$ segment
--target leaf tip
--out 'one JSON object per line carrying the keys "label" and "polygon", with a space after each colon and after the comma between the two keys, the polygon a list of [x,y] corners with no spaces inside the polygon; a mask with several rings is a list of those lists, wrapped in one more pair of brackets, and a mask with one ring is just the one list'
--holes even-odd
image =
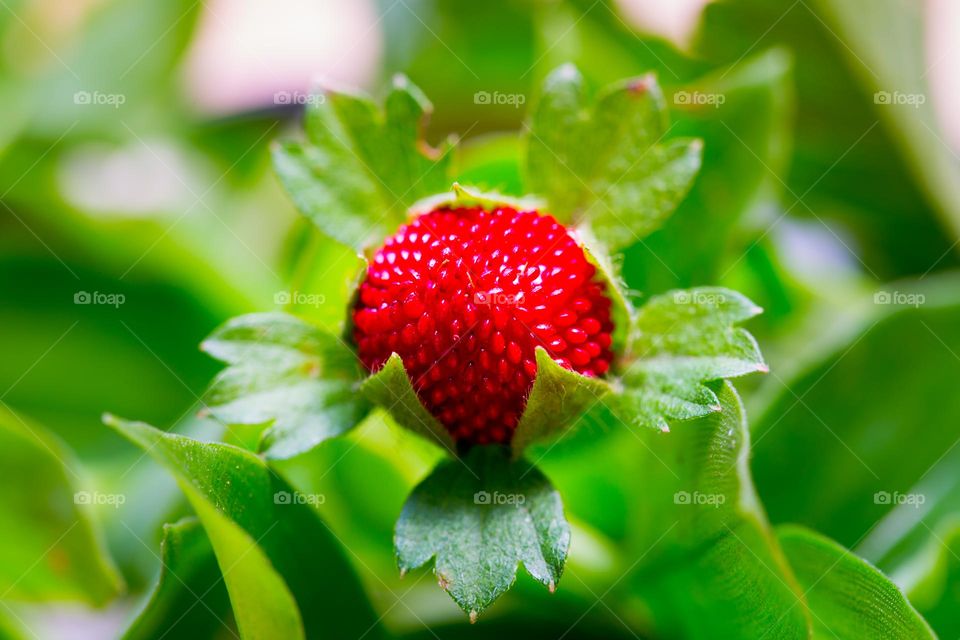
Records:
{"label": "leaf tip", "polygon": [[549,593],[554,594],[556,591],[556,585],[555,581],[551,580],[550,580],[547,586],[548,588]]}
{"label": "leaf tip", "polygon": [[632,79],[627,82],[626,88],[632,93],[642,94],[645,93],[657,85],[657,80],[656,75],[652,73],[649,73],[642,76]]}
{"label": "leaf tip", "polygon": [[[408,76],[402,73],[397,73],[392,76],[391,83],[391,94],[405,94],[407,99],[412,100],[419,112],[421,128],[425,123],[424,118],[428,117],[432,112],[433,108],[432,104],[425,94],[414,84]],[[388,96],[387,103],[388,117],[389,119],[390,104],[391,100]]]}
{"label": "leaf tip", "polygon": [[474,624],[477,622],[478,616],[478,612],[474,610],[469,611],[469,616],[470,624]]}
{"label": "leaf tip", "polygon": [[770,366],[765,363],[759,363],[757,366],[757,371],[761,373],[769,373],[770,369],[769,367]]}
{"label": "leaf tip", "polygon": [[572,82],[577,83],[581,82],[582,78],[579,69],[573,63],[567,62],[557,68],[548,75],[547,83],[557,82],[562,83],[568,83]]}
{"label": "leaf tip", "polygon": [[450,584],[449,580],[443,573],[438,573],[437,576],[438,584],[443,590],[448,591]]}

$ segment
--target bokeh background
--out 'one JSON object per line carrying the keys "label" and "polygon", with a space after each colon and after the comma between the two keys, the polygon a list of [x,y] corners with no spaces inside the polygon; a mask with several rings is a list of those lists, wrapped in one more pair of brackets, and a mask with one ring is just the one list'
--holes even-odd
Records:
{"label": "bokeh background", "polygon": [[[693,191],[665,228],[628,251],[623,272],[636,300],[677,287],[720,283],[743,292],[767,311],[750,325],[772,366],[770,375],[740,384],[752,423],[754,480],[772,523],[799,522],[825,533],[885,569],[944,637],[960,636],[960,446],[960,73],[960,4],[952,0],[584,0],[459,2],[452,0],[0,0],[0,432],[0,616],[12,637],[99,638],[120,636],[156,581],[161,525],[190,512],[171,479],[100,423],[104,410],[209,439],[220,438],[222,426],[197,416],[205,386],[220,367],[196,347],[218,324],[242,312],[285,308],[338,331],[357,261],[350,251],[323,237],[298,215],[271,172],[270,142],[296,133],[302,110],[316,84],[356,87],[377,95],[395,72],[407,73],[435,104],[427,140],[461,137],[461,181],[515,194],[520,188],[518,132],[543,76],[565,61],[577,63],[593,87],[653,70],[665,88],[673,116],[671,135],[703,137],[706,161]],[[607,432],[550,451],[542,464],[564,494],[577,531],[562,614],[526,578],[492,610],[484,631],[517,630],[539,637],[633,637],[649,629],[643,605],[596,607],[618,576],[615,549],[631,549],[655,527],[634,505],[649,491],[633,474],[630,439]],[[320,512],[350,549],[348,557],[388,628],[410,637],[432,637],[426,628],[463,632],[464,617],[431,581],[398,583],[391,548],[391,529],[407,491],[428,471],[436,454],[402,440],[379,415],[342,441],[288,464],[287,474],[328,497]],[[103,498],[65,506],[52,498],[62,485]],[[104,560],[77,560],[72,544],[99,546]],[[214,588],[207,600],[229,622],[222,594]],[[897,503],[896,495],[924,495],[924,505]],[[215,623],[206,637],[233,637]],[[93,519],[77,526],[76,507]],[[627,592],[617,602],[640,602]]]}

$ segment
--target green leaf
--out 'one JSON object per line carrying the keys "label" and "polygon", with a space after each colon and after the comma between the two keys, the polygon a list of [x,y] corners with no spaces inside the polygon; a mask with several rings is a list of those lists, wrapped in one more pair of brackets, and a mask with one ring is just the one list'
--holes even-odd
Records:
{"label": "green leaf", "polygon": [[[251,453],[229,445],[205,443],[173,434],[165,433],[147,425],[105,416],[105,422],[142,449],[174,475],[204,526],[221,569],[242,638],[358,637],[365,633],[379,637],[377,621],[358,582],[335,539],[309,504],[310,496],[302,496],[272,472],[260,458]],[[338,586],[333,591],[325,587],[332,582]]]}
{"label": "green leaf", "polygon": [[[0,223],[8,229],[6,240],[28,252],[8,251],[0,259],[0,323],[5,329],[0,336],[0,386],[8,391],[2,401],[49,427],[87,464],[104,458],[114,451],[116,437],[100,425],[99,417],[106,406],[156,418],[187,411],[216,370],[216,364],[196,349],[197,337],[248,304],[226,281],[198,263],[181,247],[166,247],[166,258],[150,267],[151,278],[122,280],[118,276],[137,259],[135,254],[125,252],[135,245],[143,252],[141,223],[124,224],[126,249],[118,252],[119,236],[102,232],[103,226],[83,226],[70,219],[66,209],[39,205],[47,215],[63,217],[55,227],[33,218],[24,221],[35,229],[46,228],[64,242],[51,244],[51,250],[62,257],[77,256],[68,263],[81,279],[76,281],[54,257],[39,245],[40,256],[33,244],[37,241],[13,216]],[[127,302],[119,308],[73,304],[73,297],[78,291],[122,293]],[[90,375],[89,363],[96,359],[100,364],[97,375]],[[190,270],[191,285],[176,274]],[[47,356],[38,362],[38,356],[56,343]],[[22,235],[18,239],[11,224],[21,227]],[[135,371],[137,384],[130,382]],[[22,375],[35,364],[29,375]]]}
{"label": "green leaf", "polygon": [[920,482],[905,491],[877,493],[872,500],[893,503],[892,508],[853,549],[857,554],[873,564],[886,574],[906,593],[910,601],[941,638],[960,637],[960,618],[955,614],[960,608],[960,476],[956,471],[960,462],[960,447],[951,447],[932,468],[925,472]]}
{"label": "green leaf", "polygon": [[423,94],[403,76],[397,76],[381,110],[368,99],[329,90],[317,95],[306,115],[307,140],[303,142],[286,142],[275,147],[273,153],[275,169],[297,207],[327,235],[361,252],[367,247],[377,244],[405,220],[407,207],[423,197],[444,191],[449,187],[453,145],[448,143],[438,150],[430,149],[422,138],[422,131],[432,107]]}
{"label": "green leaf", "polygon": [[721,410],[694,422],[676,425],[668,435],[646,430],[638,434],[639,439],[625,436],[617,446],[623,450],[623,463],[609,470],[618,476],[634,475],[630,488],[632,495],[642,492],[644,499],[630,502],[631,544],[624,557],[640,557],[627,585],[635,597],[640,597],[651,610],[658,637],[715,638],[809,638],[809,618],[794,579],[773,536],[750,477],[748,459],[750,448],[749,433],[743,408],[731,382],[713,383]]}
{"label": "green leaf", "polygon": [[777,528],[777,536],[802,588],[811,611],[814,625],[814,638],[833,638],[843,640],[916,640],[936,637],[927,624],[911,605],[901,591],[878,570],[831,540],[806,529],[790,526]]}
{"label": "green leaf", "polygon": [[586,150],[595,148],[588,145],[590,124],[584,80],[578,70],[573,65],[564,65],[548,75],[544,82],[538,102],[531,110],[525,132],[527,137],[526,182],[527,189],[547,198],[550,206],[556,214],[573,214],[586,201],[585,186],[579,183],[590,174],[593,163]]}
{"label": "green leaf", "polygon": [[671,292],[651,299],[638,312],[627,362],[622,373],[622,389],[612,397],[612,409],[626,424],[668,430],[668,421],[696,418],[720,410],[716,394],[703,383],[767,370],[755,340],[748,332],[737,325],[762,311],[742,295],[726,289],[705,287]]}
{"label": "green leaf", "polygon": [[358,392],[362,374],[358,360],[349,348],[337,337],[292,316],[280,312],[240,316],[229,321],[202,343],[203,350],[230,365],[215,378],[205,400],[215,416],[227,424],[270,424],[259,446],[271,459],[289,458],[308,451],[325,440],[342,434],[359,424],[368,411],[368,406]]}
{"label": "green leaf", "polygon": [[[633,267],[628,275],[633,287],[650,294],[701,283],[717,282],[727,269],[739,263],[747,244],[753,242],[758,233],[752,229],[755,220],[784,189],[779,176],[786,175],[791,148],[793,84],[791,55],[783,50],[776,49],[745,58],[737,66],[720,69],[668,93],[676,123],[673,133],[679,136],[692,136],[704,140],[703,164],[691,191],[665,225],[631,252],[628,260]],[[700,96],[713,100],[713,104],[700,104],[692,96]]]}
{"label": "green leaf", "polygon": [[231,619],[229,597],[211,544],[199,521],[191,516],[173,524],[164,524],[161,548],[161,571],[158,583],[142,610],[123,636],[124,640],[133,640],[163,637],[213,637],[221,628],[232,629],[227,621]]}
{"label": "green leaf", "polygon": [[[703,146],[701,140],[673,139],[650,147],[619,174],[606,173],[590,186],[601,196],[596,202],[592,203],[586,213],[598,236],[607,240],[614,249],[623,249],[661,227],[688,193],[701,166]],[[609,171],[618,171],[622,165],[617,165]],[[629,159],[630,156],[620,156],[620,160]]]}
{"label": "green leaf", "polygon": [[[753,465],[759,491],[773,523],[798,523],[816,530],[846,546],[855,546],[895,504],[875,499],[877,492],[908,494],[937,461],[952,449],[960,436],[960,394],[956,394],[956,381],[960,375],[960,275],[952,273],[886,285],[859,298],[847,299],[843,308],[825,307],[812,314],[807,325],[796,331],[770,378],[758,390],[754,408],[756,441]],[[783,460],[803,460],[804,483],[797,483],[795,472]],[[866,558],[880,565],[880,558],[868,553]]]}
{"label": "green leaf", "polygon": [[[786,349],[791,359],[775,369],[780,377],[760,389],[754,465],[760,491],[773,522],[797,521],[834,537],[889,575],[942,638],[960,634],[954,611],[960,602],[949,539],[960,518],[960,484],[956,471],[960,458],[957,442],[960,409],[954,383],[960,370],[955,353],[960,335],[960,297],[956,273],[887,285],[842,309],[825,308],[812,315],[809,326],[796,333]],[[804,487],[796,487],[796,477],[783,468],[783,456],[804,461]],[[795,344],[804,346],[803,358],[797,358]],[[824,333],[825,317],[833,330]]]}
{"label": "green leaf", "polygon": [[385,409],[393,418],[396,423],[422,436],[452,454],[455,452],[455,444],[450,434],[436,418],[426,410],[415,391],[399,355],[394,352],[380,370],[366,379],[362,386],[362,392],[369,400]]}
{"label": "green leaf", "polygon": [[[814,5],[827,24],[837,29],[835,36],[850,44],[839,49],[856,76],[874,96],[877,114],[893,129],[893,140],[907,160],[915,181],[924,189],[950,234],[960,233],[960,184],[956,179],[957,162],[955,153],[942,138],[928,80],[931,63],[925,55],[924,30],[924,15],[921,7],[892,0],[871,1],[867,0],[817,0]],[[909,103],[896,101],[885,104],[878,92],[895,93],[914,97]],[[900,38],[896,53],[882,42],[883,34],[897,33]]]}
{"label": "green leaf", "polygon": [[910,600],[923,615],[933,629],[943,638],[960,636],[960,618],[956,615],[960,607],[960,521],[955,515],[951,527],[940,534],[933,535],[925,552],[918,560],[923,563],[921,577],[908,593]]}
{"label": "green leaf", "polygon": [[921,481],[902,491],[877,493],[869,497],[870,502],[889,503],[890,509],[858,543],[854,550],[857,554],[878,567],[888,575],[909,594],[928,571],[927,565],[932,553],[936,555],[947,549],[944,540],[960,521],[960,476],[956,472],[960,459],[960,447],[953,447],[943,454],[936,464],[924,472]]}
{"label": "green leaf", "polygon": [[0,592],[6,598],[31,601],[48,600],[73,600],[103,606],[122,589],[122,581],[110,559],[98,528],[93,521],[90,505],[104,502],[117,503],[122,497],[84,490],[78,485],[80,466],[72,452],[53,435],[2,406],[0,411],[0,504]]}
{"label": "green leaf", "polygon": [[527,447],[534,442],[559,435],[571,426],[589,409],[603,399],[610,390],[608,384],[600,379],[587,377],[563,367],[556,363],[542,347],[536,347],[537,373],[522,416],[511,441],[514,457],[519,457]]}
{"label": "green leaf", "polygon": [[399,567],[404,572],[422,565],[435,557],[434,572],[440,584],[473,620],[514,583],[518,563],[522,563],[528,573],[553,591],[560,579],[570,540],[570,530],[563,513],[560,496],[542,473],[525,460],[511,461],[506,450],[496,447],[474,447],[465,458],[443,461],[410,495],[398,521],[395,540]]}
{"label": "green leaf", "polygon": [[688,53],[680,50],[675,43],[640,27],[626,8],[615,0],[566,0],[557,8],[562,10],[547,12],[540,15],[540,27],[544,32],[541,44],[543,58],[537,67],[538,72],[565,62],[574,62],[588,78],[611,82],[635,73],[637,69],[656,70],[658,74],[673,81],[685,79],[702,72],[708,65],[704,60],[691,57]]}
{"label": "green leaf", "polygon": [[[270,478],[261,461],[247,452],[222,445],[209,445],[171,434],[165,434],[142,423],[125,422],[107,415],[104,422],[137,445],[172,472],[203,523],[218,559],[231,600],[238,627],[243,638],[269,637],[272,632],[292,639],[305,638],[302,619],[294,596],[271,562],[261,544],[272,528],[268,502]],[[243,517],[243,525],[232,519],[231,515]]]}
{"label": "green leaf", "polygon": [[698,140],[675,139],[667,141],[668,123],[662,92],[653,76],[631,79],[608,87],[598,96],[594,105],[589,104],[581,74],[571,65],[564,65],[548,76],[540,99],[526,128],[528,150],[526,166],[528,189],[547,198],[552,211],[565,217],[589,220],[599,238],[613,249],[622,249],[640,240],[661,225],[685,196],[699,170],[702,146]]}
{"label": "green leaf", "polygon": [[[935,136],[939,126],[931,116],[934,102],[927,86],[929,61],[925,63],[921,4],[894,0],[870,1],[820,0],[791,6],[766,0],[728,0],[707,5],[697,50],[707,61],[730,66],[731,75],[744,68],[749,55],[761,46],[793,51],[794,78],[780,99],[795,97],[796,107],[790,109],[790,123],[796,130],[788,164],[770,163],[761,142],[749,139],[735,121],[729,125],[744,145],[721,126],[720,131],[728,140],[722,147],[752,149],[771,167],[768,172],[757,162],[758,169],[779,176],[788,192],[785,204],[794,216],[817,217],[856,236],[855,251],[882,280],[926,272],[938,257],[947,253],[939,267],[956,266],[956,258],[948,253],[956,231],[945,237],[943,228],[957,230],[957,188],[948,148]],[[877,91],[927,96],[923,104],[878,104]],[[764,112],[748,109],[737,118],[762,120]],[[896,32],[897,46],[890,47],[886,35]]]}

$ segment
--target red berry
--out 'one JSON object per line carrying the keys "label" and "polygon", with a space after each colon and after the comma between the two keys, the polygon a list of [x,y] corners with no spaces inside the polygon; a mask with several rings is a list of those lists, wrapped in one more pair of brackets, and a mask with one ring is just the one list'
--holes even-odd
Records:
{"label": "red berry", "polygon": [[363,365],[376,372],[394,351],[399,354],[421,401],[459,443],[474,444],[509,443],[536,375],[535,347],[541,346],[561,365],[588,376],[603,376],[612,362],[610,303],[592,265],[566,228],[551,216],[504,207],[494,209],[441,208],[421,215],[398,230],[374,255],[360,289],[353,315],[355,339]]}

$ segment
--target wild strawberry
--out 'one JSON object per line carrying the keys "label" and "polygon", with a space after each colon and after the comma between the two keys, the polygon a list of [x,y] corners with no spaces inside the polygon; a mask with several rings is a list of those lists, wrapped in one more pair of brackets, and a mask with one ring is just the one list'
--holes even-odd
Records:
{"label": "wild strawberry", "polygon": [[394,351],[399,355],[422,402],[458,442],[466,444],[509,443],[523,410],[537,372],[535,348],[541,345],[560,365],[588,376],[603,376],[612,361],[610,301],[583,251],[566,228],[549,215],[503,207],[490,210],[460,207],[435,209],[406,224],[375,253],[360,288],[354,315],[354,337],[362,363],[373,372],[379,369]]}

